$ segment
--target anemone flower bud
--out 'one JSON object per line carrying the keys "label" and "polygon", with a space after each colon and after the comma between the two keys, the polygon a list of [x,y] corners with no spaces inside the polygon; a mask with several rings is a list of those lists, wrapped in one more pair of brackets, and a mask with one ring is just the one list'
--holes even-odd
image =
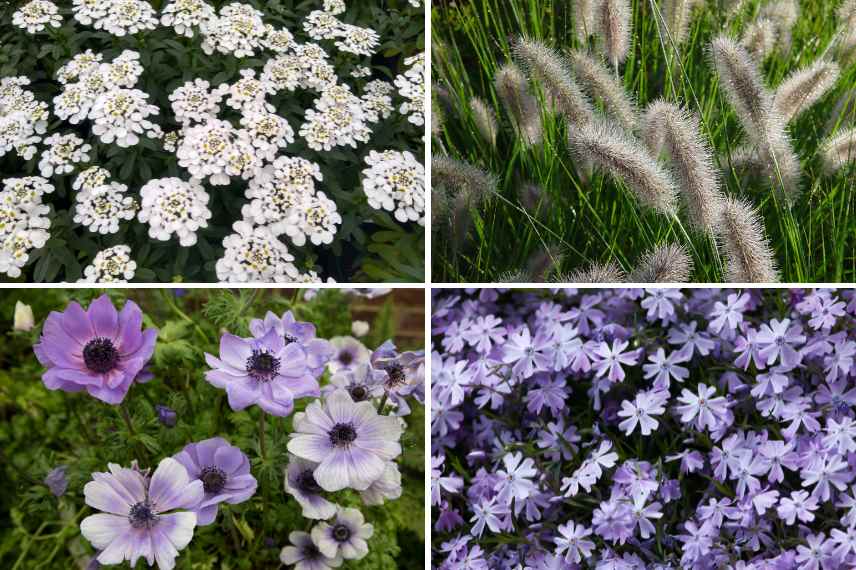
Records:
{"label": "anemone flower bud", "polygon": [[27,332],[33,329],[34,325],[34,317],[32,307],[19,301],[17,301],[15,307],[13,329],[16,331],[22,331]]}
{"label": "anemone flower bud", "polygon": [[54,496],[59,497],[65,494],[68,486],[68,481],[66,475],[67,466],[60,465],[50,471],[44,480],[45,485],[49,487],[50,491]]}
{"label": "anemone flower bud", "polygon": [[155,408],[159,422],[166,427],[171,428],[177,424],[177,413],[172,409],[164,405],[157,404]]}

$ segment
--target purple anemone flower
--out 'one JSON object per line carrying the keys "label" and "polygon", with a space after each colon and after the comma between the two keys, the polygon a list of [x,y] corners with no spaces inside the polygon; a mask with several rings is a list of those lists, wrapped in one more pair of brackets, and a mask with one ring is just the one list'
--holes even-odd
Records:
{"label": "purple anemone flower", "polygon": [[71,302],[64,312],[51,312],[44,324],[40,341],[33,348],[40,363],[48,369],[41,378],[48,389],[75,392],[86,390],[91,396],[110,404],[118,404],[122,402],[135,379],[143,383],[152,377],[143,369],[153,354],[157,333],[156,329],[141,330],[142,312],[134,302],[127,301],[121,311],[117,311],[107,295],[102,295],[85,310],[76,302]]}
{"label": "purple anemone flower", "polygon": [[351,336],[340,336],[331,338],[329,342],[333,351],[328,367],[331,373],[335,373],[344,370],[352,370],[361,365],[369,362],[370,357],[370,353],[366,347],[358,340]]}
{"label": "purple anemone flower", "polygon": [[384,384],[389,400],[395,407],[395,415],[404,416],[410,414],[410,408],[405,397],[411,396],[421,403],[424,399],[424,385],[425,359],[423,351],[398,353],[394,344],[388,340],[379,347],[372,353],[371,362],[373,367],[386,373]]}
{"label": "purple anemone flower", "polygon": [[311,369],[314,376],[318,378],[322,374],[327,363],[333,355],[333,347],[327,340],[316,338],[316,332],[315,325],[305,322],[296,321],[291,311],[284,313],[281,318],[269,311],[263,319],[253,319],[249,327],[252,334],[255,338],[261,338],[267,335],[270,330],[274,330],[282,338],[286,345],[295,343],[302,347],[306,354],[306,365]]}
{"label": "purple anemone flower", "polygon": [[341,370],[333,375],[330,379],[330,384],[325,386],[325,390],[333,391],[344,388],[355,402],[366,401],[381,397],[384,392],[384,383],[387,377],[385,372],[373,368],[368,364],[362,364],[354,369],[346,370]]}
{"label": "purple anemone flower", "polygon": [[293,496],[302,507],[302,516],[306,518],[324,520],[333,517],[336,512],[336,505],[322,496],[323,490],[317,483],[314,476],[314,472],[318,464],[291,455],[285,471],[285,491]]}
{"label": "purple anemone flower", "polygon": [[248,458],[239,448],[232,446],[222,438],[216,437],[187,445],[174,459],[186,468],[191,479],[202,481],[204,496],[196,509],[198,526],[210,525],[216,518],[219,503],[237,504],[246,501],[255,493],[258,483],[250,472],[250,464]]}
{"label": "purple anemone flower", "polygon": [[347,560],[351,559],[356,560],[363,558],[368,552],[368,546],[366,540],[373,535],[373,525],[365,522],[362,514],[358,509],[340,507],[332,523],[322,522],[313,527],[311,535],[319,550],[326,556],[331,558],[339,556]]}
{"label": "purple anemone flower", "polygon": [[227,333],[220,338],[220,359],[206,353],[206,362],[214,369],[206,372],[206,380],[213,385],[226,390],[230,407],[237,412],[253,404],[259,405],[264,411],[277,416],[286,416],[292,413],[295,399],[310,396],[320,396],[320,389],[316,379],[307,367],[306,355],[301,346],[295,343],[286,343],[274,329],[270,329],[262,338],[246,339]]}
{"label": "purple anemone flower", "polygon": [[[191,481],[186,469],[172,458],[164,458],[150,478],[135,469],[108,463],[109,473],[93,472],[93,480],[85,485],[84,492],[87,505],[104,512],[86,517],[80,524],[81,533],[100,552],[96,559],[102,564],[118,564],[128,559],[132,568],[140,558],[145,558],[150,566],[156,562],[160,570],[172,570],[179,551],[190,543],[197,520],[194,510],[204,495],[202,481]],[[175,509],[191,509],[179,511]]]}
{"label": "purple anemone flower", "polygon": [[298,531],[292,531],[289,535],[289,539],[292,545],[284,547],[280,554],[280,559],[283,564],[288,565],[294,564],[294,570],[327,570],[341,566],[343,561],[341,556],[328,557],[321,552],[309,533]]}
{"label": "purple anemone flower", "polygon": [[392,500],[400,498],[402,493],[401,475],[398,466],[395,462],[391,461],[386,464],[385,469],[381,477],[372,483],[367,489],[359,493],[364,504],[369,505],[382,505],[387,499]]}
{"label": "purple anemone flower", "polygon": [[376,480],[382,476],[387,462],[401,454],[399,439],[402,432],[402,426],[398,418],[378,415],[371,402],[354,402],[346,390],[338,390],[322,401],[313,401],[306,409],[305,413],[296,414],[294,420],[294,432],[288,444],[288,451],[299,457],[319,464],[314,473],[315,479],[322,489],[333,492],[346,488],[365,490]]}

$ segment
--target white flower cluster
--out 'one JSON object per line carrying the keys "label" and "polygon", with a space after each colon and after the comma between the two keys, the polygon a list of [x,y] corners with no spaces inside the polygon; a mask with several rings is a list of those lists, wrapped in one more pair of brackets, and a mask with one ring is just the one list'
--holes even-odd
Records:
{"label": "white flower cluster", "polygon": [[62,25],[62,17],[59,15],[57,6],[53,2],[46,0],[32,0],[13,13],[12,23],[17,26],[24,29],[29,33],[36,33],[46,29],[46,26],[51,26],[57,28]]}
{"label": "white flower cluster", "polygon": [[304,30],[313,40],[326,40],[337,39],[335,45],[339,50],[359,55],[372,56],[379,43],[379,36],[374,30],[344,23],[334,16],[341,11],[334,12],[326,9],[313,11],[306,17],[303,23]]}
{"label": "white flower cluster", "polygon": [[92,132],[107,144],[115,143],[122,148],[138,144],[140,133],[155,138],[161,133],[159,127],[148,120],[149,116],[158,114],[158,108],[148,103],[148,94],[132,87],[136,84],[143,70],[137,52],[125,50],[109,64],[103,63],[101,54],[95,54],[89,51],[76,56],[58,71],[57,78],[64,86],[63,91],[54,98],[55,114],[75,125],[86,119],[93,121]]}
{"label": "white flower cluster", "polygon": [[394,109],[390,94],[394,91],[394,87],[388,82],[381,80],[374,80],[367,83],[364,88],[364,93],[361,98],[363,102],[363,110],[366,116],[366,120],[372,123],[375,123],[382,119],[388,118]]}
{"label": "white flower cluster", "polygon": [[383,152],[371,151],[365,159],[370,168],[363,170],[363,189],[372,208],[394,212],[395,219],[401,222],[415,221],[424,226],[425,195],[424,186],[425,168],[408,150],[403,152],[388,150]]}
{"label": "white flower cluster", "polygon": [[268,32],[262,19],[263,14],[250,5],[235,2],[221,8],[218,16],[204,23],[200,28],[203,36],[202,49],[206,54],[211,55],[216,52],[233,55],[239,58],[253,56],[256,49],[260,48],[263,39]]}
{"label": "white flower cluster", "polygon": [[224,256],[216,262],[216,271],[218,279],[225,282],[290,282],[301,276],[293,263],[294,258],[283,243],[273,235],[267,227],[259,226],[255,228],[241,220],[233,225],[234,233],[226,237],[222,243],[225,249]]}
{"label": "white flower cluster", "polygon": [[169,96],[173,112],[177,121],[185,125],[195,122],[205,122],[208,118],[218,115],[221,109],[220,103],[228,89],[228,85],[224,85],[212,90],[208,81],[198,78],[193,81],[189,81],[174,90]]}
{"label": "white flower cluster", "polygon": [[329,88],[315,102],[315,108],[306,111],[304,124],[300,128],[299,133],[306,141],[309,147],[318,151],[329,151],[338,146],[349,146],[356,148],[358,142],[367,143],[371,134],[363,106],[363,101],[351,93],[348,85],[340,84]]}
{"label": "white flower cluster", "polygon": [[101,251],[96,255],[91,264],[84,269],[84,276],[77,282],[86,283],[126,283],[134,277],[137,265],[130,257],[131,249],[128,245],[117,245]]}
{"label": "white flower cluster", "polygon": [[196,179],[187,182],[173,177],[152,180],[146,183],[140,190],[142,203],[138,218],[141,222],[149,224],[149,236],[160,241],[168,241],[174,233],[179,239],[180,245],[185,247],[194,245],[197,241],[196,231],[207,226],[207,220],[213,215],[207,206],[210,197]]}
{"label": "white flower cluster", "polygon": [[210,117],[205,123],[185,128],[181,136],[177,151],[178,163],[189,171],[192,177],[199,180],[206,180],[213,185],[228,185],[232,176],[249,179],[255,176],[262,163],[244,129],[236,129],[230,122]]}
{"label": "white flower cluster", "polygon": [[[109,234],[118,232],[121,221],[134,219],[139,205],[133,196],[125,195],[128,189],[126,185],[109,181],[109,173],[105,178],[103,169],[96,171],[90,168],[79,175],[76,184],[80,182],[81,189],[75,196],[75,210],[73,220],[84,225],[92,232],[103,234]],[[79,177],[85,175],[83,182]]]}
{"label": "white flower cluster", "polygon": [[318,165],[300,157],[278,157],[274,163],[266,168],[250,181],[246,194],[251,201],[241,209],[245,221],[253,225],[266,226],[273,236],[288,235],[296,246],[304,246],[308,238],[315,245],[330,244],[342,220],[334,203],[321,191],[315,189],[315,181],[322,181],[322,175]]}
{"label": "white flower cluster", "polygon": [[203,0],[172,0],[163,10],[161,18],[161,24],[165,26],[172,26],[177,34],[188,37],[193,37],[194,33],[194,28],[202,28],[208,26],[210,22],[216,18],[216,13],[213,7]]}
{"label": "white flower cluster", "polygon": [[42,152],[38,166],[43,177],[66,174],[72,172],[75,164],[89,161],[90,157],[88,153],[91,149],[91,144],[84,144],[84,140],[73,133],[63,134],[56,133],[44,140],[48,148]]}
{"label": "white flower cluster", "polygon": [[405,65],[409,66],[405,73],[395,77],[394,84],[399,88],[399,95],[407,99],[399,108],[400,113],[408,116],[408,121],[419,126],[424,125],[425,69],[424,52],[404,60]]}
{"label": "white flower cluster", "polygon": [[33,93],[23,87],[31,83],[27,76],[0,78],[0,157],[13,150],[24,160],[32,159],[37,150],[35,145],[42,140],[41,135],[46,132],[49,115],[47,103],[36,101]]}
{"label": "white flower cluster", "polygon": [[277,91],[285,90],[293,91],[299,88],[314,90],[320,92],[338,83],[335,70],[328,60],[328,55],[319,45],[311,44],[296,44],[291,47],[292,53],[286,53],[267,61],[263,70],[262,80],[268,83]]}
{"label": "white flower cluster", "polygon": [[101,29],[115,36],[133,35],[142,30],[154,30],[158,24],[157,14],[152,6],[144,0],[74,0],[72,10],[77,21],[84,25],[90,25],[97,29]]}
{"label": "white flower cluster", "polygon": [[49,207],[42,203],[42,195],[53,192],[54,188],[45,178],[35,177],[10,178],[3,181],[3,189],[0,193],[0,272],[15,279],[21,275],[21,268],[28,262],[30,251],[43,247],[51,235],[46,231],[50,228]]}

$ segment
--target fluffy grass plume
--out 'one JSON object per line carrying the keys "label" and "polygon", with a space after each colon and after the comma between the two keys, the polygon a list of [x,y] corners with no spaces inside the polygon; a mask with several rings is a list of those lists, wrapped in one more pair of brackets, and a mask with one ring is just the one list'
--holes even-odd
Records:
{"label": "fluffy grass plume", "polygon": [[827,134],[835,131],[838,127],[856,124],[856,89],[851,89],[843,93],[838,99],[826,125],[825,129]]}
{"label": "fluffy grass plume", "polygon": [[664,40],[668,45],[670,41],[675,43],[675,45],[681,45],[687,41],[694,8],[703,4],[703,0],[662,0],[659,5],[662,18],[659,22],[667,27],[668,33],[664,30]]}
{"label": "fluffy grass plume", "polygon": [[472,222],[469,212],[470,208],[477,207],[496,192],[497,181],[493,175],[478,167],[463,161],[444,156],[434,155],[432,159],[431,170],[432,194],[432,231],[444,236],[443,240],[454,249],[462,247]]}
{"label": "fluffy grass plume", "polygon": [[577,81],[584,92],[592,99],[601,101],[607,113],[628,131],[634,131],[637,120],[637,110],[635,104],[621,83],[611,71],[601,62],[582,50],[570,50],[567,54]]}
{"label": "fluffy grass plume", "polygon": [[676,244],[664,244],[656,247],[652,250],[644,254],[628,277],[628,281],[632,283],[688,283],[692,274],[693,264],[692,260],[684,247]]}
{"label": "fluffy grass plume", "polygon": [[677,188],[669,173],[640,142],[611,122],[600,120],[581,127],[570,135],[570,146],[574,157],[580,162],[590,162],[623,181],[634,194],[640,203],[669,216],[675,216],[677,209]]}
{"label": "fluffy grass plume", "polygon": [[497,70],[495,77],[495,88],[498,96],[510,118],[521,140],[528,146],[540,144],[542,137],[542,129],[541,114],[537,99],[529,90],[528,84],[525,76],[516,64],[509,62]]}
{"label": "fluffy grass plume", "polygon": [[496,140],[498,132],[498,126],[495,113],[492,107],[479,97],[473,97],[470,101],[470,107],[473,119],[479,132],[480,132],[485,141],[489,143],[492,147],[496,147]]}
{"label": "fluffy grass plume", "polygon": [[720,187],[719,174],[714,164],[713,152],[701,134],[697,117],[674,104],[661,100],[652,103],[646,108],[641,121],[640,129],[646,146],[657,157],[664,148],[669,155],[684,202],[690,223],[701,232],[712,234],[719,219],[723,197]]}
{"label": "fluffy grass plume", "polygon": [[776,24],[771,20],[767,18],[758,18],[747,26],[741,39],[741,45],[758,61],[762,60],[775,49],[778,36],[778,32]]}
{"label": "fluffy grass plume", "polygon": [[573,79],[569,66],[563,57],[554,49],[547,46],[542,42],[525,38],[521,36],[514,42],[512,47],[514,57],[532,80],[540,83],[550,97],[557,112],[566,118],[572,125],[581,125],[590,122],[593,117],[593,110],[590,102]]}
{"label": "fluffy grass plume", "polygon": [[774,98],[774,107],[782,116],[786,122],[790,122],[806,109],[814,104],[833,88],[840,76],[840,67],[834,62],[818,61],[808,66],[792,72],[776,90]]}
{"label": "fluffy grass plume", "polygon": [[821,154],[825,169],[828,173],[833,174],[848,165],[856,162],[856,127],[851,127],[827,139],[823,144],[821,148]]}
{"label": "fluffy grass plume", "polygon": [[750,204],[740,199],[731,198],[725,201],[723,209],[720,242],[726,258],[726,277],[729,282],[738,283],[777,283],[779,278],[774,259],[774,255],[764,232],[763,222],[758,214]]}
{"label": "fluffy grass plume", "polygon": [[595,16],[594,8],[599,0],[575,0],[572,4],[574,26],[578,44],[586,45],[588,38],[595,32],[594,14]]}
{"label": "fluffy grass plume", "polygon": [[631,18],[632,12],[629,0],[600,0],[595,7],[595,29],[600,41],[599,43],[607,60],[616,68],[626,60],[631,43]]}
{"label": "fluffy grass plume", "polygon": [[622,283],[626,282],[627,276],[618,264],[614,261],[609,261],[605,263],[594,263],[582,269],[575,270],[569,273],[558,276],[556,282],[567,283],[594,284],[617,283]]}

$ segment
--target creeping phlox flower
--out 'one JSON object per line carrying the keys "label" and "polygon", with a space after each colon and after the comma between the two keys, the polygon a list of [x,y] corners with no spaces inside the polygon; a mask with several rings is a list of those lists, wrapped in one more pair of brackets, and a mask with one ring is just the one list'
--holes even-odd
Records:
{"label": "creeping phlox flower", "polygon": [[96,558],[100,564],[119,564],[127,559],[132,567],[143,557],[150,566],[156,563],[160,570],[172,570],[179,551],[188,545],[192,538],[198,515],[193,511],[204,497],[203,480],[191,480],[185,467],[173,458],[164,458],[150,477],[136,468],[126,468],[112,463],[108,465],[109,473],[92,473],[93,480],[85,485],[84,492],[87,505],[104,512],[86,517],[80,524],[81,533],[99,552]]}
{"label": "creeping phlox flower", "polygon": [[95,283],[125,283],[133,279],[137,267],[136,262],[131,259],[131,248],[126,245],[117,245],[105,249],[97,253],[91,264],[84,268],[84,276],[78,282]]}
{"label": "creeping phlox flower", "polygon": [[415,221],[424,226],[424,204],[425,200],[424,183],[424,166],[408,151],[402,152],[389,150],[379,153],[371,150],[365,161],[370,167],[363,171],[363,188],[371,207],[392,212],[399,222]]}
{"label": "creeping phlox flower", "polygon": [[48,178],[54,175],[68,174],[73,171],[75,164],[89,161],[90,157],[88,153],[92,148],[90,144],[84,144],[84,140],[72,133],[62,135],[57,133],[47,138],[44,142],[48,147],[41,155],[41,159],[38,166],[42,176]]}
{"label": "creeping phlox flower", "polygon": [[117,311],[107,295],[101,295],[85,310],[74,301],[62,312],[51,312],[44,324],[40,340],[33,348],[40,363],[47,368],[42,378],[47,389],[74,392],[85,390],[94,397],[110,404],[122,403],[133,381],[144,382],[152,377],[143,369],[153,354],[157,329],[141,330],[142,312],[134,302],[127,301],[121,311]]}
{"label": "creeping phlox flower", "polygon": [[256,492],[257,482],[250,472],[250,463],[248,458],[239,448],[232,446],[222,438],[216,437],[187,445],[182,451],[172,458],[185,467],[191,481],[197,480],[202,482],[204,494],[197,506],[192,509],[196,512],[198,525],[203,526],[213,523],[217,515],[219,503],[237,504],[247,500]]}
{"label": "creeping phlox flower", "polygon": [[180,246],[193,246],[197,241],[196,231],[207,226],[207,220],[213,215],[207,206],[210,197],[200,183],[194,180],[187,182],[175,177],[150,180],[140,190],[142,202],[138,218],[141,222],[149,223],[149,235],[153,238],[163,241],[169,240],[174,233],[179,239]]}
{"label": "creeping phlox flower", "polygon": [[57,28],[62,25],[62,17],[59,15],[57,6],[53,2],[46,0],[31,0],[13,13],[12,23],[32,34],[45,30],[47,26]]}
{"label": "creeping phlox flower", "polygon": [[8,178],[3,181],[3,188],[0,192],[0,271],[13,278],[21,276],[21,268],[28,262],[30,250],[42,248],[49,238],[48,230],[50,226],[49,207],[43,204],[42,199],[45,194],[53,192],[54,188],[47,179],[36,176],[19,178]]}
{"label": "creeping phlox flower", "polygon": [[402,74],[396,76],[394,83],[399,91],[399,95],[407,100],[399,106],[399,113],[408,116],[408,121],[419,126],[424,125],[425,69],[424,53],[404,59],[404,64],[410,67]]}
{"label": "creeping phlox flower", "polygon": [[125,185],[114,182],[110,182],[90,189],[82,190],[75,195],[74,221],[84,225],[92,232],[102,234],[118,233],[121,220],[133,220],[138,211],[138,203],[134,197],[126,194],[128,189]]}
{"label": "creeping phlox flower", "polygon": [[529,291],[468,289],[434,291],[432,378],[432,487],[435,568],[610,569],[832,569],[856,567],[856,512],[854,456],[856,446],[856,335],[856,290],[609,289]]}

